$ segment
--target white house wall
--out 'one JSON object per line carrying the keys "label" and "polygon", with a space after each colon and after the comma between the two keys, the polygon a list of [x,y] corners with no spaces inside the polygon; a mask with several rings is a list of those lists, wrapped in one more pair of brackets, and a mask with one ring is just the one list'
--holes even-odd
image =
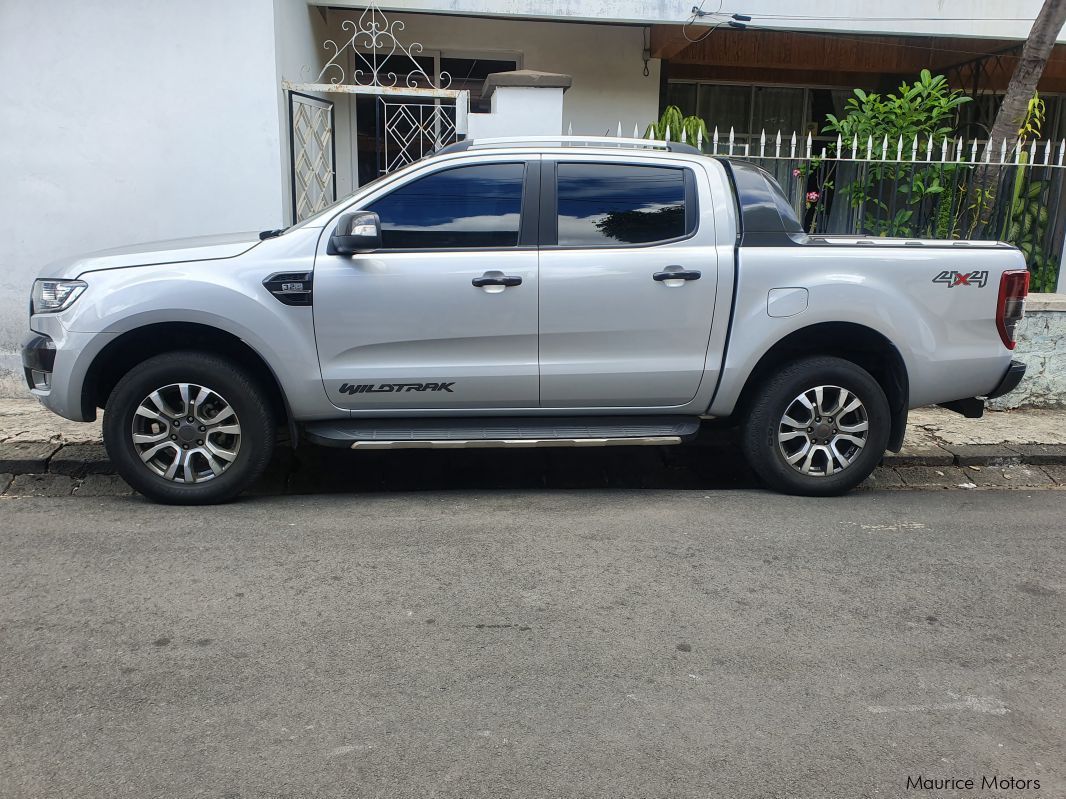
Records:
{"label": "white house wall", "polygon": [[40,268],[57,257],[123,244],[192,235],[265,228],[282,224],[284,199],[272,0],[185,0],[179,3],[112,0],[106,3],[65,2],[0,2],[0,129],[3,141],[0,157],[0,393],[26,396],[16,347],[26,330],[29,289]]}

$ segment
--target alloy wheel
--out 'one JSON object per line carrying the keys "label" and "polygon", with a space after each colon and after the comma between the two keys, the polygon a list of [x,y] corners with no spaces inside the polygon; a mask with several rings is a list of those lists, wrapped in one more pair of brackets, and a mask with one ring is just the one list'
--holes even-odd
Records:
{"label": "alloy wheel", "polygon": [[153,472],[164,479],[178,483],[201,483],[218,477],[230,467],[237,457],[241,441],[241,426],[235,410],[219,393],[207,387],[191,383],[173,383],[151,392],[139,404],[134,414],[131,430],[133,446],[143,463]]}
{"label": "alloy wheel", "polygon": [[869,420],[865,406],[856,394],[839,386],[818,386],[806,390],[790,402],[780,420],[777,431],[778,448],[787,464],[804,476],[819,477],[829,476],[847,468],[858,458],[867,442],[869,434]]}

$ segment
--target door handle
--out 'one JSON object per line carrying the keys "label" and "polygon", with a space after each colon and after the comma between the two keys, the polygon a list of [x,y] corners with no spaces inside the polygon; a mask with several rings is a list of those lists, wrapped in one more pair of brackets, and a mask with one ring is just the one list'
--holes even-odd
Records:
{"label": "door handle", "polygon": [[514,287],[522,284],[522,277],[487,273],[480,277],[473,278],[471,282],[474,287],[482,288],[488,286]]}
{"label": "door handle", "polygon": [[653,274],[654,281],[682,280],[689,281],[701,279],[701,271],[697,270],[687,270],[677,269],[679,270],[657,272]]}

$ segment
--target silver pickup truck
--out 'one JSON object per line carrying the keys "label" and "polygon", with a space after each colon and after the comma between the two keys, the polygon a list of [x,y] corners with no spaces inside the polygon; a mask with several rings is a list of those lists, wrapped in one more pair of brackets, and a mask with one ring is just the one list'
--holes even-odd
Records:
{"label": "silver pickup truck", "polygon": [[806,495],[839,495],[864,481],[888,450],[901,448],[909,408],[936,403],[979,417],[984,401],[1016,387],[1025,368],[1010,358],[1029,283],[1023,256],[1005,243],[807,236],[777,183],[765,171],[742,161],[707,157],[684,144],[563,138],[465,141],[382,178],[290,229],[118,249],[51,264],[35,283],[23,360],[29,389],[49,408],[68,419],[91,421],[102,407],[105,445],[117,470],[135,489],[160,502],[193,504],[225,501],[250,485],[268,466],[279,430],[289,429],[291,440],[350,448],[677,444],[694,437],[704,419],[734,419],[745,456],[764,482],[779,490]]}

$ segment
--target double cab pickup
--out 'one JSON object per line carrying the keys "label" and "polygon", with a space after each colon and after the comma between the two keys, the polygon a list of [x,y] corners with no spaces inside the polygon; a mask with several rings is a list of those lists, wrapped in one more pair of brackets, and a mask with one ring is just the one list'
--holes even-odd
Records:
{"label": "double cab pickup", "polygon": [[287,230],[166,242],[108,251],[50,264],[33,286],[30,331],[22,355],[29,388],[50,410],[71,420],[92,421],[102,408],[105,445],[118,472],[138,491],[159,502],[190,504],[224,502],[250,485],[269,463],[280,430],[291,439],[344,448],[665,445],[691,440],[705,420],[732,420],[740,428],[739,447],[761,479],[776,490],[807,495],[839,495],[864,481],[888,450],[901,448],[909,408],[938,403],[977,417],[985,399],[1011,391],[1025,371],[1011,356],[1029,282],[1022,253],[1004,243],[807,235],[775,179],[750,162],[705,156],[687,145],[637,140],[556,138],[463,141],[382,178]]}

